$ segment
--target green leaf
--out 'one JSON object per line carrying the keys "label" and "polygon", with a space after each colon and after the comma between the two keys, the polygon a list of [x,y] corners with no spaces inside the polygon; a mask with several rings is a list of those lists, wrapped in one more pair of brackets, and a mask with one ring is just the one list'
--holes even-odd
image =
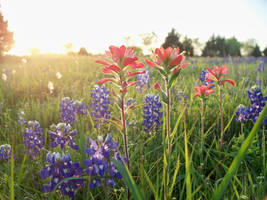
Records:
{"label": "green leaf", "polygon": [[222,198],[224,192],[231,181],[232,178],[236,172],[238,168],[241,163],[242,159],[245,157],[247,150],[249,146],[253,141],[254,137],[263,121],[267,112],[267,105],[265,105],[265,106],[259,117],[257,121],[250,132],[248,136],[243,143],[238,153],[234,159],[232,163],[222,181],[218,187],[215,191],[213,195],[213,199],[216,200],[218,200]]}
{"label": "green leaf", "polygon": [[162,101],[166,104],[168,104],[168,101],[166,93],[160,88],[159,91],[160,89],[160,94]]}
{"label": "green leaf", "polygon": [[179,69],[179,71],[174,74],[173,73],[168,84],[168,89],[170,89],[176,82],[179,75],[181,71],[181,69]]}
{"label": "green leaf", "polygon": [[132,177],[132,176],[124,162],[122,165],[122,163],[114,159],[112,159],[113,164],[114,163],[118,170],[121,174],[123,178],[123,179],[130,190],[131,191],[131,195],[133,196],[135,200],[142,200],[144,199],[140,191]]}
{"label": "green leaf", "polygon": [[158,198],[158,196],[154,186],[152,183],[145,170],[144,171],[145,177],[154,195],[155,200],[159,199]]}

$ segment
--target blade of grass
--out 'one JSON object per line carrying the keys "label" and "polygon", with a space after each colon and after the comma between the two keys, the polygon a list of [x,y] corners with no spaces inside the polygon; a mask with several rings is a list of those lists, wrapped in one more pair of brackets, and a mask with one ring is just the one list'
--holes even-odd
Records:
{"label": "blade of grass", "polygon": [[215,191],[213,197],[213,199],[217,200],[221,199],[221,198],[223,194],[230,182],[233,176],[237,170],[241,162],[244,157],[249,146],[252,142],[254,137],[263,121],[265,116],[267,113],[267,105],[265,105],[265,106],[259,117],[257,121],[250,132],[248,136],[243,143],[238,153],[234,159],[227,173],[224,177],[223,180]]}
{"label": "blade of grass", "polygon": [[155,188],[147,174],[145,170],[144,171],[145,177],[154,195],[155,200],[159,199],[158,198],[158,193]]}
{"label": "blade of grass", "polygon": [[140,191],[132,177],[132,176],[127,167],[125,163],[123,164],[120,162],[114,159],[112,159],[113,164],[114,163],[118,170],[121,174],[123,178],[123,179],[130,190],[131,191],[131,195],[133,196],[135,200],[142,200],[144,199]]}
{"label": "blade of grass", "polygon": [[169,195],[168,195],[170,199],[171,197],[175,183],[177,175],[179,171],[180,165],[180,153],[177,159],[176,167],[173,177],[173,179],[170,190],[169,191]]}

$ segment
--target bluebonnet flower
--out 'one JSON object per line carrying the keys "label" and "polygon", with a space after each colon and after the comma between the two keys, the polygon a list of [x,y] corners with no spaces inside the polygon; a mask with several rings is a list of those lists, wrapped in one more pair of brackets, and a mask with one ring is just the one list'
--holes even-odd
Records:
{"label": "bluebonnet flower", "polygon": [[62,150],[68,146],[73,149],[76,150],[80,149],[79,148],[79,146],[75,144],[74,137],[75,137],[77,133],[76,129],[72,130],[70,124],[63,123],[59,123],[56,125],[53,124],[50,128],[53,129],[49,131],[50,137],[51,137],[53,141],[51,143],[52,148],[54,148],[58,146],[59,145]]}
{"label": "bluebonnet flower", "polygon": [[160,112],[162,105],[159,100],[159,96],[157,95],[146,95],[145,99],[145,103],[143,111],[143,124],[145,127],[145,132],[149,132],[153,125],[154,123],[157,127],[160,126],[162,124],[162,120],[161,119],[163,114],[164,113]]}
{"label": "bluebonnet flower", "polygon": [[[253,121],[253,123],[255,123],[260,114],[260,113],[263,109],[265,105],[265,101],[267,101],[267,97],[264,97],[261,91],[260,87],[256,86],[254,86],[249,90],[247,92],[248,96],[250,100],[251,105],[248,107],[247,112],[247,119],[249,119]],[[265,116],[264,125],[266,125],[267,123],[267,115]]]}
{"label": "bluebonnet flower", "polygon": [[76,177],[78,178],[76,179],[66,180],[61,183],[57,188],[61,193],[61,194],[65,196],[69,196],[70,198],[74,198],[74,192],[83,185],[83,179],[78,177],[80,177],[81,176],[83,169],[79,167],[79,163],[73,163],[69,154],[66,154],[62,153],[62,154],[54,152],[53,153],[49,152],[46,157],[46,161],[48,162],[48,165],[41,170],[40,174],[42,178],[47,178],[51,176],[51,178],[48,184],[49,185],[43,185],[42,190],[44,193],[48,193],[52,191],[61,181],[67,178]]}
{"label": "bluebonnet flower", "polygon": [[237,108],[237,110],[235,114],[236,116],[236,121],[243,123],[243,122],[247,121],[247,109],[244,105],[240,104]]}
{"label": "bluebonnet flower", "polygon": [[27,154],[29,154],[31,158],[35,158],[40,151],[40,150],[44,148],[44,137],[42,136],[43,130],[40,126],[39,122],[37,121],[29,121],[28,124],[29,127],[28,128],[26,127],[24,135],[24,144],[27,148]]}
{"label": "bluebonnet flower", "polygon": [[[207,70],[202,70],[200,74],[200,78],[199,78],[202,84],[202,85],[206,85],[206,86],[213,82],[214,81],[207,81],[207,76],[206,75],[210,72]],[[209,88],[213,88],[215,86],[213,85]]]}
{"label": "bluebonnet flower", "polygon": [[[113,141],[111,134],[107,134],[105,141],[100,140],[100,144],[93,140],[89,140],[90,147],[86,148],[86,152],[90,157],[90,159],[86,160],[85,159],[86,173],[90,176],[91,176],[90,188],[93,189],[97,187],[103,186],[106,184],[110,186],[114,186],[115,184],[114,178],[121,179],[122,177],[121,175],[116,168],[113,162],[111,161],[110,160],[113,154],[114,159],[118,160],[122,163],[122,160],[120,156],[118,150],[117,152],[118,143]],[[105,177],[109,178],[106,180]],[[105,183],[104,181],[108,181]]]}
{"label": "bluebonnet flower", "polygon": [[8,144],[4,144],[0,146],[0,160],[8,161],[10,156],[11,156],[11,146]]}
{"label": "bluebonnet flower", "polygon": [[110,102],[110,98],[109,94],[110,92],[106,90],[106,88],[104,85],[101,87],[97,85],[95,85],[91,94],[92,102],[90,105],[90,107],[92,110],[91,115],[94,121],[96,122],[95,127],[95,128],[99,127],[101,123],[105,123],[107,121],[98,119],[110,119],[110,112],[109,108]]}
{"label": "bluebonnet flower", "polygon": [[262,59],[259,64],[258,72],[261,72],[259,73],[264,72],[264,61]]}
{"label": "bluebonnet flower", "polygon": [[150,88],[150,83],[152,79],[150,77],[150,73],[146,68],[146,72],[142,74],[138,74],[137,77],[136,90],[141,93],[143,91],[144,87]]}
{"label": "bluebonnet flower", "polygon": [[87,112],[88,106],[84,105],[83,102],[76,100],[74,102],[76,114],[87,115]]}
{"label": "bluebonnet flower", "polygon": [[62,122],[68,123],[72,125],[75,121],[76,119],[76,115],[80,114],[83,115],[87,115],[87,106],[86,106],[80,101],[74,101],[72,100],[68,97],[63,97],[60,104],[60,110],[61,116],[60,118]]}
{"label": "bluebonnet flower", "polygon": [[133,106],[137,105],[137,104],[136,100],[132,98],[128,98],[126,101],[126,105],[129,106]]}

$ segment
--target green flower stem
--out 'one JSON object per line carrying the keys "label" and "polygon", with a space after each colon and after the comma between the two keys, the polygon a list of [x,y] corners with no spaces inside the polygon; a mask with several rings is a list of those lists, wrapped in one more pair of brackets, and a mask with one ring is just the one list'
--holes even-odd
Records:
{"label": "green flower stem", "polygon": [[220,103],[219,107],[220,111],[220,117],[221,129],[220,136],[221,134],[220,138],[221,136],[220,141],[220,150],[222,150],[223,142],[223,133],[224,129],[223,120],[223,115],[222,100],[222,89],[219,84],[219,91]]}

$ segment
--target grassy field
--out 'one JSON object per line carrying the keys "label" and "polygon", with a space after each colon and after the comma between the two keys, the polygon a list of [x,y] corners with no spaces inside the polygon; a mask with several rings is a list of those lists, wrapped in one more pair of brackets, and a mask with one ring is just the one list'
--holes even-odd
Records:
{"label": "grassy field", "polygon": [[[245,123],[243,135],[241,131],[241,124],[235,120],[236,109],[239,104],[250,105],[246,90],[256,84],[256,80],[261,79],[261,88],[263,95],[267,96],[267,71],[257,72],[260,60],[236,62],[232,60],[197,58],[187,58],[188,65],[181,73],[175,85],[171,90],[171,95],[173,104],[171,108],[171,129],[177,128],[173,135],[172,152],[168,160],[169,166],[169,184],[168,191],[169,199],[211,199],[214,192],[223,179],[246,137],[254,126],[251,121]],[[101,72],[101,66],[93,62],[102,56],[49,55],[26,57],[26,58],[8,56],[3,58],[0,68],[1,72],[7,74],[6,80],[0,79],[0,144],[10,144],[14,150],[15,158],[8,161],[0,160],[0,199],[12,199],[13,192],[16,199],[69,199],[58,191],[51,193],[43,193],[41,189],[49,180],[41,178],[40,172],[46,164],[46,152],[60,151],[59,147],[52,149],[48,132],[50,125],[60,123],[60,101],[64,97],[82,101],[85,105],[89,106],[91,101],[91,93],[96,81],[105,77]],[[165,131],[162,124],[158,129],[148,132],[144,132],[143,121],[143,107],[146,94],[156,94],[152,83],[161,79],[155,70],[148,69],[151,73],[151,88],[145,90],[141,93],[136,91],[135,87],[131,87],[128,92],[127,97],[136,99],[137,105],[135,110],[129,113],[126,121],[130,123],[127,128],[131,169],[131,173],[144,199],[163,199],[163,189],[164,137]],[[262,125],[248,149],[242,162],[223,195],[223,199],[263,199],[267,188],[266,177],[267,171],[266,152],[267,140]],[[200,83],[199,78],[200,72],[208,66],[212,67],[216,61],[220,67],[224,63],[231,72],[226,76],[236,81],[236,88],[226,83],[223,89],[223,103],[225,131],[222,152],[220,148],[219,97],[217,92],[208,97],[205,115],[205,138],[201,138],[201,101],[194,97],[194,86]],[[23,140],[24,128],[18,122],[18,111],[24,111],[26,121],[37,120],[44,130],[45,146],[37,157],[32,159],[27,155]],[[100,135],[104,137],[106,133],[110,132],[114,140],[119,142],[119,150],[123,156],[123,139],[113,123],[109,123],[103,132],[99,129],[94,129],[91,118],[87,116],[79,117],[73,126],[77,131],[76,144],[88,146],[88,137],[95,139]],[[75,192],[75,199],[127,199],[127,190],[123,179],[116,181],[116,186],[112,188],[102,186],[91,190],[86,183]],[[83,165],[84,153],[81,149],[77,151],[69,149],[72,160]],[[119,118],[120,114],[115,104],[111,102],[111,114]],[[53,83],[54,88],[51,92],[48,86],[49,81]],[[63,76],[59,79],[56,74],[59,72]],[[204,143],[203,148],[199,142],[203,139]],[[111,90],[110,85],[106,84],[107,90]],[[188,183],[188,171],[189,175],[190,190]],[[84,171],[83,176],[87,177]],[[92,111],[88,108],[88,113]]]}

